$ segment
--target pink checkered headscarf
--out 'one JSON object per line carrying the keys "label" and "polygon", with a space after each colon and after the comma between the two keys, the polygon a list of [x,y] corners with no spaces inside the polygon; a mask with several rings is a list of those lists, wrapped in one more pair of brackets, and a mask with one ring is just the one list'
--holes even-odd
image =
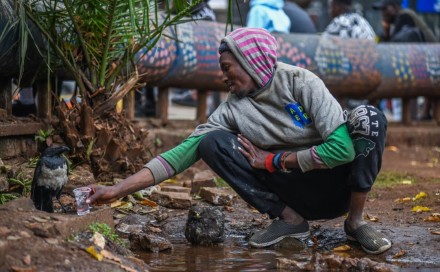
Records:
{"label": "pink checkered headscarf", "polygon": [[234,55],[243,67],[257,83],[261,87],[265,86],[272,76],[274,71],[277,60],[277,49],[278,45],[276,40],[267,30],[260,28],[240,28],[233,31],[223,38],[221,42],[226,43],[228,48]]}

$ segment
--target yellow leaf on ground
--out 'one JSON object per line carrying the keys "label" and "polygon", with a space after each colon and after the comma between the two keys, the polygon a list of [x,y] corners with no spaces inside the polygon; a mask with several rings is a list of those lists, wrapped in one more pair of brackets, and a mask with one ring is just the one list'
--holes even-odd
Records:
{"label": "yellow leaf on ground", "polygon": [[365,214],[365,218],[370,221],[374,222],[378,222],[379,220],[376,216],[370,215],[366,213]]}
{"label": "yellow leaf on ground", "polygon": [[394,202],[399,203],[410,202],[412,199],[410,197],[407,197],[403,198],[399,198],[394,200]]}
{"label": "yellow leaf on ground", "polygon": [[395,152],[399,151],[399,149],[395,146],[388,146],[386,149],[390,151]]}
{"label": "yellow leaf on ground", "polygon": [[429,216],[429,217],[424,219],[423,221],[428,222],[440,222],[440,217]]}
{"label": "yellow leaf on ground", "polygon": [[406,255],[407,253],[407,251],[406,250],[402,250],[400,251],[394,255],[393,256],[392,258],[395,259],[400,258]]}
{"label": "yellow leaf on ground", "polygon": [[332,250],[335,252],[343,252],[351,250],[351,247],[348,245],[344,245],[337,247]]}
{"label": "yellow leaf on ground", "polygon": [[103,257],[103,255],[99,252],[100,251],[96,249],[94,245],[92,245],[84,250],[88,251],[87,252],[99,261],[102,261]]}
{"label": "yellow leaf on ground", "polygon": [[412,181],[410,180],[402,180],[401,183],[407,185],[411,185],[412,183]]}
{"label": "yellow leaf on ground", "polygon": [[424,198],[428,197],[426,196],[428,195],[424,192],[419,192],[413,199],[413,201],[418,200]]}
{"label": "yellow leaf on ground", "polygon": [[145,198],[144,198],[138,202],[142,205],[144,205],[149,206],[154,208],[155,207],[159,206],[158,205],[156,202],[149,200]]}
{"label": "yellow leaf on ground", "polygon": [[171,178],[172,179],[167,179],[164,181],[162,182],[165,183],[177,183],[179,182],[175,179]]}
{"label": "yellow leaf on ground", "polygon": [[431,216],[427,217],[429,218],[424,219],[425,222],[440,222],[440,213],[432,213]]}
{"label": "yellow leaf on ground", "polygon": [[427,212],[431,211],[431,209],[427,207],[423,206],[414,206],[411,211],[419,213],[420,212]]}
{"label": "yellow leaf on ground", "polygon": [[118,200],[113,202],[110,204],[111,209],[112,208],[113,208],[121,206],[123,203],[122,201]]}

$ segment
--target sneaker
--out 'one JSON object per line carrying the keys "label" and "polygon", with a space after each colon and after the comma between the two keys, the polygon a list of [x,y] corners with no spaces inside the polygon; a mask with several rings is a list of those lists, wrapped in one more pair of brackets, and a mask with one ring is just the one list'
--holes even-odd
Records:
{"label": "sneaker", "polygon": [[305,220],[301,223],[297,225],[293,225],[286,222],[282,220],[274,220],[267,228],[254,234],[250,239],[249,242],[250,245],[257,248],[266,247],[276,243],[287,237],[291,237],[299,239],[306,239],[309,235],[309,226],[307,221]]}
{"label": "sneaker", "polygon": [[390,248],[392,244],[390,240],[386,236],[369,225],[365,224],[357,228],[356,230],[352,231],[348,230],[347,221],[344,221],[344,229],[346,233],[349,240],[359,242],[361,246],[364,251],[370,254],[379,254],[384,252]]}

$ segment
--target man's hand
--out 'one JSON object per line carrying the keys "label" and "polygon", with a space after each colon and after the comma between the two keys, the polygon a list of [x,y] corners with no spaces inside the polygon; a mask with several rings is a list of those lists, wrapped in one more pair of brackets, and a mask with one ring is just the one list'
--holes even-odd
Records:
{"label": "man's hand", "polygon": [[154,180],[151,171],[147,168],[142,168],[141,170],[134,174],[128,177],[119,183],[112,186],[104,186],[93,184],[89,186],[92,190],[91,189],[91,194],[86,201],[90,204],[96,203],[97,204],[106,204],[111,203],[122,197],[124,197],[135,192],[148,187],[154,185]]}
{"label": "man's hand", "polygon": [[266,156],[271,153],[266,151],[265,151],[259,148],[254,145],[246,138],[243,135],[239,134],[238,137],[238,141],[243,145],[244,149],[240,147],[238,147],[239,151],[245,156],[250,164],[253,168],[262,169],[266,169],[265,162]]}
{"label": "man's hand", "polygon": [[87,186],[91,188],[91,192],[87,200],[85,201],[89,204],[106,204],[111,203],[117,200],[118,199],[114,186],[104,186],[92,184],[93,185]]}

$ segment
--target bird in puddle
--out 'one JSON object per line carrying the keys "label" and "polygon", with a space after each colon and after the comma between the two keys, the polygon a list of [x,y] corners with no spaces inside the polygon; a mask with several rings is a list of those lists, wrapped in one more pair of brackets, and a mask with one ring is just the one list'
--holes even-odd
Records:
{"label": "bird in puddle", "polygon": [[34,172],[31,191],[31,198],[33,201],[36,209],[52,213],[54,212],[53,197],[57,199],[64,211],[66,211],[60,201],[61,192],[68,179],[67,175],[68,171],[67,161],[65,157],[62,156],[63,153],[71,150],[65,146],[59,146],[57,147],[49,147],[44,150]]}

